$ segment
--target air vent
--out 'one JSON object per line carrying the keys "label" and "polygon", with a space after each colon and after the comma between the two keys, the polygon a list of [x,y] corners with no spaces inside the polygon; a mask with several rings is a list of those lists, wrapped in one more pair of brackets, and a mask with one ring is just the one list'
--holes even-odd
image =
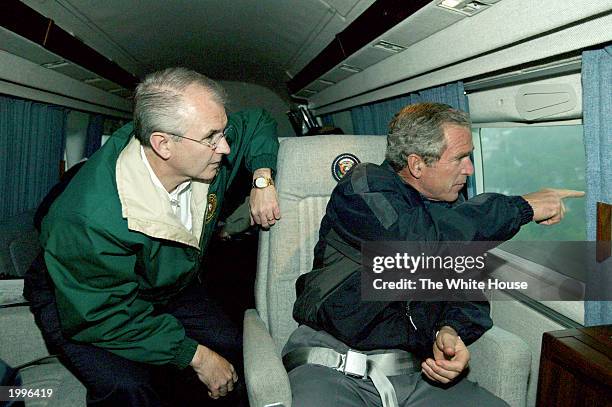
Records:
{"label": "air vent", "polygon": [[97,83],[103,82],[101,78],[91,78],[89,79],[85,79],[83,82],[94,85]]}
{"label": "air vent", "polygon": [[335,82],[328,80],[322,79],[317,80],[322,84],[325,85],[330,86],[334,84],[335,84]]}
{"label": "air vent", "polygon": [[114,89],[116,89],[120,86],[115,83],[103,78],[91,78],[89,79],[85,79],[83,82],[96,87],[103,90],[108,91]]}
{"label": "air vent", "polygon": [[349,72],[353,73],[357,73],[362,71],[361,69],[354,66],[349,65],[345,64],[343,64],[338,68],[340,69]]}
{"label": "air vent", "polygon": [[486,3],[492,3],[494,2],[483,0],[485,1],[469,0],[442,0],[438,5],[439,7],[457,12],[467,16],[472,16],[484,10],[491,5]]}
{"label": "air vent", "polygon": [[307,98],[317,93],[317,92],[310,89],[304,89],[293,95],[294,96],[296,97]]}
{"label": "air vent", "polygon": [[406,49],[405,48],[405,47],[385,41],[379,41],[373,45],[373,47],[384,50],[391,53],[397,53],[401,52]]}
{"label": "air vent", "polygon": [[48,69],[55,69],[67,66],[69,63],[63,60],[58,60],[60,61],[56,61],[42,64],[41,66]]}
{"label": "air vent", "polygon": [[518,112],[524,118],[531,121],[549,117],[570,111],[575,108],[577,101],[576,93],[571,85],[565,84],[546,84],[536,85],[531,84],[522,86],[518,89],[516,97],[516,107]]}

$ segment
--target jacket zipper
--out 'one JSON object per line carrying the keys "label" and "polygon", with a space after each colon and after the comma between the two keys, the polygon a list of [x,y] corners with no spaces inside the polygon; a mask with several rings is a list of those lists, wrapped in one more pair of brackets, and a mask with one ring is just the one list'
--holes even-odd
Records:
{"label": "jacket zipper", "polygon": [[415,330],[416,331],[418,331],[418,329],[414,323],[411,315],[410,306],[410,302],[407,302],[406,305],[406,315],[407,315],[409,319],[411,324]]}

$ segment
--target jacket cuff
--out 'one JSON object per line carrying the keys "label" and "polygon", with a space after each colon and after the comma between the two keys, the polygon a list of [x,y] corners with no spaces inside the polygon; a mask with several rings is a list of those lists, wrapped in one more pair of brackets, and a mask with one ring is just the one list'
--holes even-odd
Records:
{"label": "jacket cuff", "polygon": [[179,343],[178,349],[173,359],[168,363],[171,365],[179,369],[183,369],[187,367],[191,362],[196,352],[197,347],[198,343],[194,340],[186,336],[180,344]]}
{"label": "jacket cuff", "polygon": [[534,214],[533,208],[531,206],[523,197],[519,196],[514,196],[516,197],[512,197],[514,204],[519,208],[521,219],[521,226],[530,222],[533,220]]}
{"label": "jacket cuff", "polygon": [[249,165],[251,171],[253,172],[260,168],[270,168],[273,174],[276,172],[277,158],[276,154],[262,154],[255,157],[250,160]]}

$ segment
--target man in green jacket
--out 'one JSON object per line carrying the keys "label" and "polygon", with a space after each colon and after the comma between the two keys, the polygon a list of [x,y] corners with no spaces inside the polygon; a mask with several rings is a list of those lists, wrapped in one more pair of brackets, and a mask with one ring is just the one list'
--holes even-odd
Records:
{"label": "man in green jacket", "polygon": [[272,180],[278,146],[275,121],[261,109],[226,116],[224,90],[204,75],[182,68],[171,68],[148,76],[136,89],[134,123],[123,127],[86,163],[51,207],[42,224],[41,240],[44,250],[44,262],[53,283],[62,339],[55,341],[67,365],[88,388],[88,405],[154,405],[184,403],[197,400],[202,393],[216,399],[232,393],[231,404],[245,403],[243,392],[236,391],[241,362],[241,339],[238,329],[232,325],[209,297],[200,283],[199,269],[216,222],[224,194],[242,163],[254,174],[250,201],[252,220],[266,229],[281,217]]}

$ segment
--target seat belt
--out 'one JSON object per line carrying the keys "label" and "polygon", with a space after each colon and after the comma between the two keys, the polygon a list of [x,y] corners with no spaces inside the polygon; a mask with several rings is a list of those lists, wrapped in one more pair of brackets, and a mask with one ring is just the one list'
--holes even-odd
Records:
{"label": "seat belt", "polygon": [[407,351],[398,350],[386,351],[386,353],[368,354],[350,349],[345,354],[326,347],[300,347],[286,354],[283,358],[283,362],[288,373],[302,364],[314,364],[329,367],[347,375],[364,379],[369,378],[380,395],[383,407],[399,407],[396,392],[388,377],[413,373],[420,371],[420,361]]}

